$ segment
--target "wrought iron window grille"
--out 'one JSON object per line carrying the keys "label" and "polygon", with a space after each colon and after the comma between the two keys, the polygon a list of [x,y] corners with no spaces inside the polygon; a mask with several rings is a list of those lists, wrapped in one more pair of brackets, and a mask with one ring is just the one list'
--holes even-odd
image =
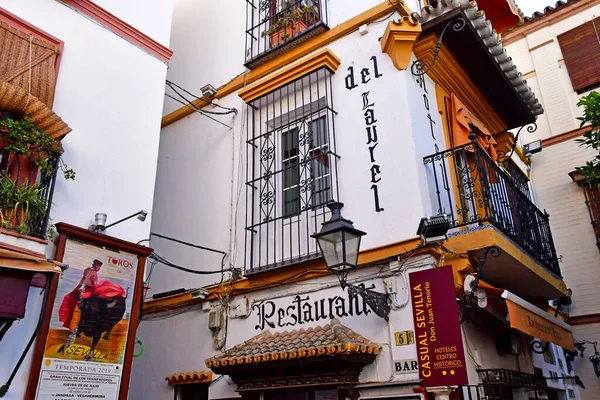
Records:
{"label": "wrought iron window grille", "polygon": [[504,170],[496,164],[488,154],[473,140],[473,142],[433,154],[423,158],[428,171],[434,206],[438,214],[448,214],[451,218],[451,228],[489,223],[505,234],[538,260],[547,270],[560,277],[559,263],[551,233],[548,214],[539,210]]}
{"label": "wrought iron window grille", "polygon": [[327,0],[246,0],[247,5],[246,14],[246,66],[251,69],[269,60],[270,56],[274,56],[311,37],[328,29],[327,22]]}
{"label": "wrought iron window grille", "polygon": [[[47,154],[49,167],[43,170],[38,166],[37,161],[39,154],[35,153],[28,155],[10,153],[6,148],[8,144],[7,136],[0,133],[0,181],[10,184],[2,188],[4,198],[0,198],[0,228],[18,230],[19,226],[27,226],[27,235],[46,239],[48,223],[56,179],[59,168],[60,154],[54,150],[44,150]],[[12,190],[16,201],[22,203],[20,207],[9,209],[16,204],[9,204],[10,200],[6,198],[6,190]],[[34,199],[22,197],[26,195],[34,196]],[[35,200],[36,205],[30,204]]]}
{"label": "wrought iron window grille", "polygon": [[321,224],[329,219],[329,212],[325,207],[328,202],[338,198],[338,187],[337,164],[339,157],[336,152],[334,112],[332,97],[331,71],[324,67],[248,103],[246,161],[246,226],[245,245],[246,249],[245,268],[246,273],[258,272],[321,257],[316,241],[309,236],[321,229]]}

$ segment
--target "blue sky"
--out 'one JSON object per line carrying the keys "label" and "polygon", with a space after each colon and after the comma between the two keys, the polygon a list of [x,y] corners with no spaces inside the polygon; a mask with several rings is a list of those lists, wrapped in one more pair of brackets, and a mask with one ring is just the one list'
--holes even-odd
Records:
{"label": "blue sky", "polygon": [[526,16],[530,16],[536,11],[542,11],[546,6],[550,5],[554,6],[556,3],[556,1],[548,0],[516,0],[517,5],[518,5]]}

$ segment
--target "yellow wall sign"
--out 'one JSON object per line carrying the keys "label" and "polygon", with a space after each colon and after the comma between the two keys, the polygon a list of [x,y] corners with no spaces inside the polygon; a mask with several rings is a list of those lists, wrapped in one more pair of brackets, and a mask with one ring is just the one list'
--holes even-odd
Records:
{"label": "yellow wall sign", "polygon": [[414,332],[411,330],[407,331],[397,332],[395,334],[395,338],[396,346],[402,346],[406,345],[413,344],[415,343],[414,336]]}

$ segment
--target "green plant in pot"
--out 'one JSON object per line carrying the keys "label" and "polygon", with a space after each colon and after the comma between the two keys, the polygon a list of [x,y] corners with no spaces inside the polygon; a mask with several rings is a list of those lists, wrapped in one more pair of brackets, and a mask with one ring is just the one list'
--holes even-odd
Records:
{"label": "green plant in pot", "polygon": [[0,120],[0,164],[3,170],[0,174],[0,226],[7,229],[13,229],[25,235],[34,231],[45,218],[49,205],[44,195],[44,188],[37,184],[38,175],[52,176],[55,172],[55,168],[58,156],[58,167],[63,173],[64,179],[74,179],[76,173],[66,165],[59,157],[59,150],[60,146],[57,140],[45,134],[43,130],[37,128],[29,117],[25,117],[21,120],[9,118]]}
{"label": "green plant in pot", "polygon": [[277,16],[272,19],[268,30],[261,33],[262,38],[263,37],[269,36],[271,46],[273,47],[287,40],[292,37],[297,35],[306,29],[308,25],[312,25],[316,19],[316,9],[312,6],[298,6],[300,5],[291,6],[288,2],[286,11]]}
{"label": "green plant in pot", "polygon": [[15,229],[21,234],[29,234],[44,219],[47,209],[47,203],[42,193],[43,189],[36,185],[31,186],[28,181],[18,184],[5,174],[0,174],[0,196],[2,200],[0,207],[0,220],[2,227],[9,229]]}

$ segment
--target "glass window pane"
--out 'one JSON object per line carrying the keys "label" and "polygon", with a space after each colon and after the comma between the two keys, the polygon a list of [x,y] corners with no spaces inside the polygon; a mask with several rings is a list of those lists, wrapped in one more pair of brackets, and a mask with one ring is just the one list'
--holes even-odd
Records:
{"label": "glass window pane", "polygon": [[298,186],[292,188],[284,190],[283,194],[284,198],[284,208],[283,212],[285,217],[296,214],[300,211],[300,207],[299,188]]}
{"label": "glass window pane", "polygon": [[282,133],[283,159],[285,160],[294,157],[298,155],[298,128],[294,128],[289,130]]}

